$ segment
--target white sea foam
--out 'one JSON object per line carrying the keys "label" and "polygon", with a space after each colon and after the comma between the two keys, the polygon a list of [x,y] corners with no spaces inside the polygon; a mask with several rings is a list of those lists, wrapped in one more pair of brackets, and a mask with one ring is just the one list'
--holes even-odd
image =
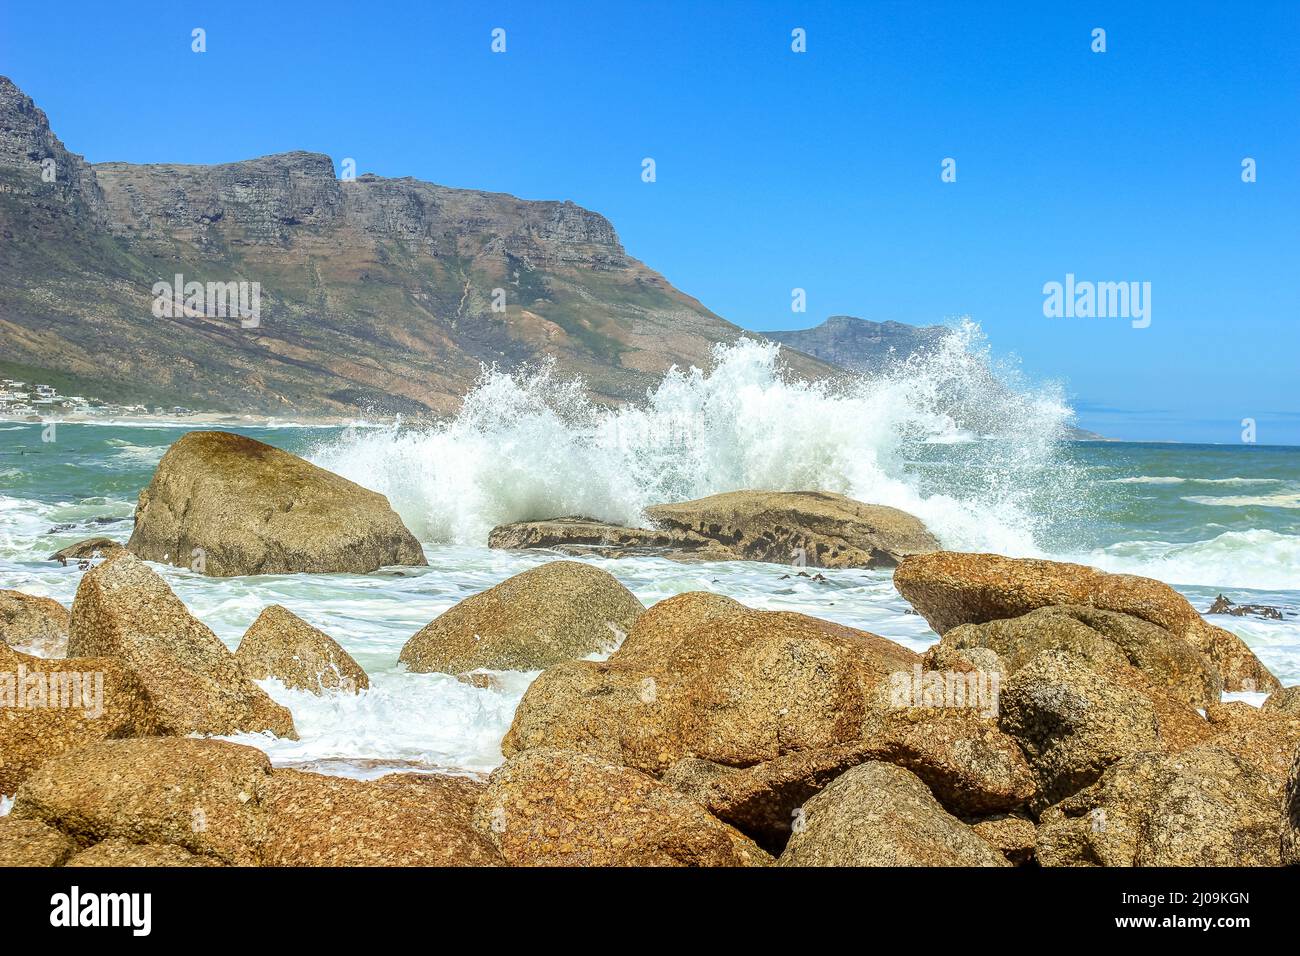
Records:
{"label": "white sea foam", "polygon": [[1282,479],[1268,478],[1234,477],[1222,478],[1210,478],[1167,476],[1134,476],[1109,479],[1104,480],[1108,483],[1123,484],[1145,484],[1166,485],[1189,484],[1232,485],[1244,485],[1275,484],[1280,483]]}
{"label": "white sea foam", "polygon": [[1139,574],[1175,584],[1260,589],[1296,590],[1300,585],[1300,536],[1256,529],[1247,531],[1229,531],[1208,539],[1184,543],[1170,543],[1152,540],[1123,542],[1070,558],[1108,571]]}
{"label": "white sea foam", "polygon": [[1281,493],[1272,495],[1254,496],[1184,496],[1182,500],[1199,505],[1221,507],[1260,507],[1294,509],[1300,508],[1300,493]]}
{"label": "white sea foam", "polygon": [[[781,376],[776,345],[748,340],[717,348],[711,369],[671,370],[643,403],[612,410],[590,403],[580,382],[562,381],[550,365],[510,373],[486,369],[453,421],[432,428],[353,432],[314,451],[313,461],[384,494],[422,540],[482,545],[495,524],[577,514],[625,524],[642,524],[645,506],[739,489],[835,491],[869,502],[892,505],[920,516],[947,547],[1038,554],[1035,535],[1047,510],[1033,504],[1046,492],[1063,490],[1069,479],[1056,449],[1071,414],[1056,386],[1027,387],[1010,368],[993,365],[976,326],[969,324],[954,330],[932,354],[912,357],[880,375],[812,384]],[[972,448],[960,479],[925,484],[908,465],[927,445],[938,443]]]}

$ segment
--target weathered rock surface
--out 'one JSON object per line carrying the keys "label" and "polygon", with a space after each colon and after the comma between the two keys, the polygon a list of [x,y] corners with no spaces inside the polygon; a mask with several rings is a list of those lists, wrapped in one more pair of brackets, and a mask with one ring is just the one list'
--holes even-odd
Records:
{"label": "weathered rock surface", "polygon": [[609,524],[595,519],[573,516],[543,520],[517,522],[498,526],[490,532],[488,546],[495,549],[540,549],[575,555],[591,554],[606,557],[622,557],[636,555],[653,555],[665,557],[726,560],[732,557],[731,552],[710,539],[687,531],[672,529],[642,529]]}
{"label": "weathered rock surface", "polygon": [[140,493],[133,532],[127,547],[140,558],[195,569],[212,576],[288,573],[367,573],[389,565],[426,565],[422,549],[384,497],[287,452],[232,432],[194,431],[183,436],[165,453],[149,486]]}
{"label": "weathered rock surface", "polygon": [[333,688],[355,693],[369,688],[369,679],[364,670],[335,640],[279,605],[266,607],[245,633],[234,656],[250,679],[259,680],[274,677],[292,689],[306,690],[318,694]]}
{"label": "weathered rock surface", "polygon": [[1022,806],[1036,791],[1035,779],[1019,747],[990,720],[967,711],[931,709],[880,719],[861,740],[824,749],[793,752],[749,767],[735,768],[693,758],[680,759],[663,776],[661,781],[689,795],[715,816],[754,838],[765,849],[779,854],[790,834],[797,810],[841,774],[857,765],[873,760],[892,763],[914,772],[950,812],[981,815]]}
{"label": "weathered rock surface", "polygon": [[719,494],[692,501],[651,506],[645,515],[660,528],[684,531],[714,540],[734,553],[737,559],[789,564],[793,560],[812,566],[836,568],[893,566],[905,556],[937,550],[940,546],[918,518],[897,509],[864,503],[830,492],[787,492],[739,491]]}
{"label": "weathered rock surface", "polygon": [[484,787],[460,778],[406,775],[392,775],[368,782],[290,770],[275,770],[259,807],[266,816],[266,841],[260,852],[260,863],[275,866],[493,866],[503,862],[494,846],[470,826],[475,799]]}
{"label": "weathered rock surface", "polygon": [[0,644],[43,657],[60,657],[66,655],[69,618],[69,610],[53,599],[26,594],[15,590],[0,590]]}
{"label": "weathered rock surface", "polygon": [[1096,783],[1045,811],[1040,820],[1035,853],[1044,866],[1274,866],[1279,865],[1282,823],[1276,783],[1238,755],[1210,744],[1174,754],[1136,753],[1110,766]]}
{"label": "weathered rock surface", "polygon": [[267,826],[259,808],[271,778],[271,767],[265,754],[254,748],[216,740],[173,737],[101,741],[48,760],[19,787],[11,817],[38,820],[56,828],[84,847],[113,837],[136,843],[170,844],[197,854],[214,856],[230,864],[256,864]]}
{"label": "weathered rock surface", "polygon": [[696,802],[640,772],[568,751],[536,749],[512,758],[493,773],[475,811],[475,827],[497,846],[510,865],[547,866],[752,866],[769,864],[772,858],[741,833],[711,816]]}
{"label": "weathered rock surface", "polygon": [[1297,749],[1285,784],[1283,800],[1281,848],[1281,862],[1288,866],[1300,865],[1300,749]]}
{"label": "weathered rock surface", "polygon": [[70,561],[88,561],[107,557],[113,553],[124,548],[123,544],[103,536],[86,539],[73,544],[59,550],[49,556],[48,560],[56,561],[65,566]]}
{"label": "weathered rock surface", "polygon": [[10,815],[0,817],[0,868],[13,867],[50,867],[62,865],[78,848],[74,842],[58,830],[39,821],[18,818]]}
{"label": "weathered rock surface", "polygon": [[1223,704],[1216,704],[1207,709],[1206,716],[1209,728],[1213,735],[1203,746],[1217,746],[1233,752],[1273,779],[1276,788],[1280,793],[1292,762],[1292,757],[1300,742],[1300,716],[1276,709],[1266,710],[1239,701]]}
{"label": "weathered rock surface", "polygon": [[1272,693],[1262,704],[1264,710],[1281,712],[1289,714],[1300,715],[1300,685],[1280,689]]}
{"label": "weathered rock surface", "polygon": [[1206,622],[1184,598],[1167,585],[1149,578],[1102,572],[1086,566],[1036,559],[1018,559],[989,554],[938,552],[907,557],[894,573],[895,586],[941,636],[957,626],[1017,617],[1043,607],[1058,605],[1081,605],[1128,614],[1162,627],[1207,657],[1223,679],[1225,690],[1271,691],[1281,686],[1238,636]]}
{"label": "weathered rock surface", "polygon": [[1003,855],[962,822],[946,812],[918,777],[903,768],[886,763],[868,762],[843,773],[804,806],[802,816],[777,864],[784,866],[1009,866]]}
{"label": "weathered rock surface", "polygon": [[455,674],[478,669],[529,671],[612,649],[646,609],[614,576],[591,565],[572,561],[554,561],[521,573],[450,608],[409,639],[398,658],[413,672],[438,671]]}
{"label": "weathered rock surface", "polygon": [[1100,610],[1085,605],[1045,606],[1019,617],[980,624],[965,624],[948,630],[938,646],[947,649],[989,648],[995,652],[1012,675],[1043,650],[1061,650],[1084,657],[1102,667],[1129,665],[1138,669],[1154,684],[1194,708],[1204,708],[1221,700],[1224,682],[1213,664],[1200,652],[1165,629],[1128,614]]}
{"label": "weathered rock surface", "polygon": [[64,864],[71,867],[211,867],[223,865],[216,858],[196,855],[176,846],[161,844],[140,844],[117,838],[110,838],[77,853]]}
{"label": "weathered rock surface", "polygon": [[158,717],[137,674],[116,660],[105,658],[63,658],[50,660],[28,656],[0,644],[0,794],[12,794],[33,770],[60,754],[102,739],[138,736],[157,732]]}
{"label": "weathered rock surface", "polygon": [[234,656],[209,628],[192,616],[163,580],[130,552],[119,552],[83,575],[71,615],[69,650],[70,655],[111,657],[130,667],[139,677],[158,716],[160,734],[258,732],[269,731],[281,737],[296,738],[291,715],[248,679]]}
{"label": "weathered rock surface", "polygon": [[970,824],[975,834],[999,851],[1012,865],[1024,865],[1034,860],[1037,828],[1031,820],[1025,817],[1008,814],[1004,814],[975,821]]}
{"label": "weathered rock surface", "polygon": [[580,516],[502,525],[492,530],[488,544],[495,548],[542,548],[577,554],[596,553],[611,557],[649,553],[680,560],[742,560],[836,568],[894,566],[902,556],[936,550],[940,545],[916,517],[891,507],[865,504],[835,493],[817,492],[736,491],[687,502],[651,506],[645,515],[655,527],[648,529],[620,527]]}
{"label": "weathered rock surface", "polygon": [[94,744],[55,758],[33,773],[18,791],[11,817],[36,820],[55,828],[82,847],[108,840],[165,845],[233,865],[321,866],[384,865],[499,865],[499,854],[472,826],[473,807],[483,785],[456,778],[395,775],[365,782],[286,769],[273,771],[261,750],[223,741],[187,738],[143,738]]}
{"label": "weathered rock surface", "polygon": [[1019,741],[1037,778],[1039,793],[1031,807],[1040,810],[1095,782],[1109,765],[1136,752],[1159,749],[1158,720],[1149,699],[1134,689],[1116,685],[1089,666],[1084,659],[1060,650],[1040,653],[1011,677],[1001,694],[999,728]]}
{"label": "weathered rock surface", "polygon": [[507,756],[538,747],[556,747],[582,752],[658,775],[683,757],[695,757],[742,768],[797,751],[821,749],[860,739],[875,685],[896,670],[908,670],[920,659],[914,652],[876,635],[794,613],[755,611],[719,595],[692,591],[658,603],[638,619],[620,649],[605,662],[570,662],[548,669],[528,688],[502,746]]}

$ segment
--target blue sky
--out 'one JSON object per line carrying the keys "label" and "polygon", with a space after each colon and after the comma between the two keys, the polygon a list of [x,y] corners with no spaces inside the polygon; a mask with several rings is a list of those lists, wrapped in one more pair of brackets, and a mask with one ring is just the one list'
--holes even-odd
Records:
{"label": "blue sky", "polygon": [[[1063,380],[1085,426],[1121,438],[1237,442],[1243,418],[1255,418],[1260,443],[1300,443],[1300,3],[1221,4],[693,3],[337,3],[193,3],[77,4],[5,4],[0,14],[0,67],[44,107],[62,140],[92,161],[220,162],[299,148],[356,158],[359,171],[580,203],[610,217],[629,251],[721,315],[756,330],[811,326],[834,313],[925,324],[968,313],[982,325],[996,352],[1018,354],[1029,376]],[[1082,280],[1151,282],[1151,326],[1135,330],[1125,318],[1044,318],[1042,286],[1069,273]],[[207,53],[189,50],[193,27],[207,30]],[[807,290],[807,313],[790,312],[794,287]],[[1257,160],[1258,182],[1240,181],[1244,157]],[[507,53],[489,50],[494,27],[506,29]],[[807,53],[789,49],[794,27],[807,30]],[[642,158],[656,159],[657,182],[641,182]],[[1107,52],[1089,49],[1095,27],[1106,29]],[[957,161],[957,182],[941,182],[940,163]]]}

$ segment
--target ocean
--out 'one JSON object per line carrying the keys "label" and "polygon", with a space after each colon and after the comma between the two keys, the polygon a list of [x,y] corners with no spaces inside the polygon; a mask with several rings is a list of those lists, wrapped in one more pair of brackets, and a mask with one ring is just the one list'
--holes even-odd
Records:
{"label": "ocean", "polygon": [[[812,385],[784,379],[775,347],[752,342],[719,348],[712,370],[673,370],[639,405],[610,409],[589,404],[581,387],[544,366],[511,372],[486,370],[456,418],[442,423],[311,427],[289,423],[236,429],[304,457],[386,495],[424,545],[430,565],[365,575],[278,575],[215,580],[169,566],[157,568],[187,606],[232,648],[264,606],[279,603],[337,639],[372,676],[369,692],[315,697],[265,681],[267,691],[294,713],[299,742],[245,734],[229,738],[263,748],[276,764],[364,778],[404,769],[482,774],[502,762],[499,743],[533,674],[505,674],[497,687],[478,688],[446,675],[405,673],[396,660],[409,636],[456,602],[554,555],[492,551],[485,546],[489,529],[505,521],[578,514],[636,524],[645,505],[741,488],[824,489],[908,510],[922,518],[947,548],[1055,558],[1164,579],[1204,611],[1217,595],[1281,608],[1284,621],[1218,616],[1213,621],[1241,635],[1284,684],[1300,684],[1300,447],[1068,442],[1070,411],[1058,385],[1029,383],[990,358],[972,329],[937,354],[909,359],[884,375]],[[71,603],[82,572],[45,559],[55,550],[95,534],[126,541],[136,498],[168,446],[191,427],[179,422],[45,425],[0,421],[0,585]],[[594,558],[648,605],[685,590],[716,590],[753,607],[794,610],[873,631],[919,650],[938,639],[893,589],[889,571],[820,570],[820,580],[783,565]]]}

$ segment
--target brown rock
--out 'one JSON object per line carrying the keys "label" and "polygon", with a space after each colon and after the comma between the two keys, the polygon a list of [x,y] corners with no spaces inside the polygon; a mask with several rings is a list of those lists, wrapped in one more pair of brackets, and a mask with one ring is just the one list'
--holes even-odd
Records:
{"label": "brown rock", "polygon": [[212,576],[288,573],[367,573],[390,565],[426,565],[422,549],[384,497],[288,453],[244,436],[228,432],[194,431],[183,436],[165,453],[149,486],[140,493],[129,549],[143,559],[192,568]]}
{"label": "brown rock", "polygon": [[1280,793],[1292,763],[1293,754],[1300,743],[1300,716],[1277,710],[1264,710],[1239,701],[1225,704],[1216,704],[1207,709],[1206,716],[1213,737],[1204,746],[1217,746],[1230,751],[1246,760],[1273,780],[1276,788]]}
{"label": "brown rock", "polygon": [[119,552],[83,576],[74,602],[69,654],[112,657],[131,667],[139,675],[158,714],[162,734],[227,734],[240,731],[269,732],[296,740],[291,714],[248,680],[234,656],[209,628],[193,617],[164,581],[131,553]]}
{"label": "brown rock", "polygon": [[1088,666],[1084,659],[1061,651],[1043,651],[1011,677],[1001,695],[999,727],[1019,742],[1037,778],[1039,793],[1030,806],[1038,811],[1095,782],[1109,765],[1128,755],[1145,750],[1159,750],[1157,717],[1149,699],[1131,688],[1116,685]]}
{"label": "brown rock", "polygon": [[1034,823],[1026,817],[1004,814],[975,821],[970,824],[975,834],[999,851],[1012,865],[1024,865],[1034,860],[1037,828]]}
{"label": "brown rock", "polygon": [[306,690],[319,695],[328,689],[342,689],[353,694],[369,688],[369,678],[359,664],[333,639],[281,606],[271,605],[265,608],[243,636],[235,656],[247,676],[254,681],[274,677],[291,689]]}
{"label": "brown rock", "polygon": [[112,838],[96,844],[72,856],[65,864],[70,867],[212,867],[223,865],[217,858],[196,855],[177,846],[162,844],[139,844],[118,838]]}
{"label": "brown rock", "polygon": [[450,608],[407,641],[398,658],[413,672],[440,671],[453,674],[479,669],[528,671],[610,650],[644,611],[643,605],[614,576],[591,565],[570,561],[554,561],[521,573]]}
{"label": "brown rock", "polygon": [[685,531],[673,529],[661,530],[624,527],[582,517],[565,517],[546,520],[518,522],[495,527],[489,535],[488,546],[495,549],[543,549],[571,555],[598,555],[604,557],[621,557],[637,555],[653,555],[679,559],[710,559],[725,560],[732,556],[729,551],[710,539]]}
{"label": "brown rock", "polygon": [[1018,617],[1036,609],[1056,605],[1081,605],[1128,614],[1162,627],[1206,656],[1223,678],[1225,690],[1269,691],[1281,686],[1238,636],[1207,623],[1184,598],[1166,584],[1147,578],[1102,572],[1086,566],[1035,559],[1016,559],[990,554],[937,552],[907,557],[895,571],[894,582],[900,592],[941,636],[956,626]]}
{"label": "brown rock", "polygon": [[735,559],[789,564],[800,559],[809,566],[837,568],[893,566],[905,556],[937,550],[939,545],[920,520],[903,511],[886,506],[865,504],[841,495],[825,492],[735,491],[686,502],[658,505],[646,509],[646,516],[662,529],[687,532],[714,541],[734,554]]}
{"label": "brown rock", "polygon": [[368,782],[290,770],[275,770],[260,807],[266,815],[267,839],[261,851],[261,863],[273,866],[495,866],[503,861],[493,845],[470,826],[475,800],[484,787],[460,778],[408,775],[393,775]]}
{"label": "brown rock", "polygon": [[1096,783],[1047,810],[1040,818],[1036,856],[1043,866],[1157,866],[1162,867],[1277,866],[1280,861],[1281,815],[1274,781],[1237,755],[1219,747],[1205,745],[1174,754],[1136,753],[1110,766]]}
{"label": "brown rock", "polygon": [[1272,693],[1263,703],[1263,709],[1267,711],[1274,711],[1296,715],[1300,715],[1300,686],[1283,687]]}
{"label": "brown rock", "polygon": [[895,670],[909,669],[920,657],[904,647],[872,634],[793,613],[756,611],[717,595],[690,593],[660,602],[638,620],[621,648],[606,662],[570,662],[547,670],[528,688],[502,746],[507,756],[542,746],[576,750],[659,775],[683,757],[696,757],[740,768],[796,751],[821,749],[858,740],[870,707],[872,687]]}
{"label": "brown rock", "polygon": [[54,599],[30,595],[14,590],[0,590],[0,643],[22,651],[44,657],[61,657],[67,654],[69,611]]}
{"label": "brown rock", "polygon": [[1284,788],[1282,822],[1281,855],[1282,864],[1290,866],[1300,865],[1300,749],[1297,749]]}
{"label": "brown rock", "polygon": [[52,867],[62,865],[77,849],[76,844],[59,831],[36,820],[22,819],[9,815],[0,817],[0,867]]}
{"label": "brown rock", "polygon": [[783,866],[1009,866],[1004,856],[956,818],[948,814],[919,779],[909,771],[888,763],[867,762],[843,773],[807,803],[777,864]]}
{"label": "brown rock", "polygon": [[538,748],[515,757],[493,773],[475,812],[475,827],[498,847],[510,865],[545,866],[754,866],[770,864],[771,858],[741,833],[712,817],[694,801],[640,772],[576,753]]}
{"label": "brown rock", "polygon": [[136,673],[109,658],[67,658],[52,660],[29,656],[0,645],[0,794],[12,794],[31,772],[55,756],[99,740],[157,733],[158,717]]}
{"label": "brown rock", "polygon": [[109,538],[100,536],[87,539],[68,546],[50,555],[47,560],[56,561],[65,566],[70,561],[88,561],[107,557],[113,553],[124,548],[122,544]]}
{"label": "brown rock", "polygon": [[779,852],[789,838],[796,811],[844,771],[871,760],[893,763],[915,772],[950,812],[981,814],[1022,806],[1037,790],[1033,775],[1016,742],[998,730],[994,722],[968,711],[929,709],[906,714],[894,714],[873,722],[864,739],[819,750],[796,751],[740,770],[689,757],[675,763],[661,779],[701,803],[710,813],[746,833],[771,852]]}
{"label": "brown rock", "polygon": [[231,864],[247,865],[257,863],[266,828],[260,807],[271,779],[270,763],[260,750],[223,741],[175,737],[101,741],[56,757],[31,774],[19,789],[10,816],[38,820],[58,829],[83,846],[117,837],[130,842],[171,844],[199,855],[209,855]]}
{"label": "brown rock", "polygon": [[1104,668],[1127,664],[1138,669],[1155,685],[1193,707],[1203,708],[1220,700],[1224,682],[1213,664],[1197,650],[1165,629],[1127,614],[1101,610],[1084,605],[1046,606],[1015,618],[958,626],[947,631],[939,645],[955,649],[988,648],[996,652],[1012,675],[1043,650],[1059,650],[1082,656]]}

